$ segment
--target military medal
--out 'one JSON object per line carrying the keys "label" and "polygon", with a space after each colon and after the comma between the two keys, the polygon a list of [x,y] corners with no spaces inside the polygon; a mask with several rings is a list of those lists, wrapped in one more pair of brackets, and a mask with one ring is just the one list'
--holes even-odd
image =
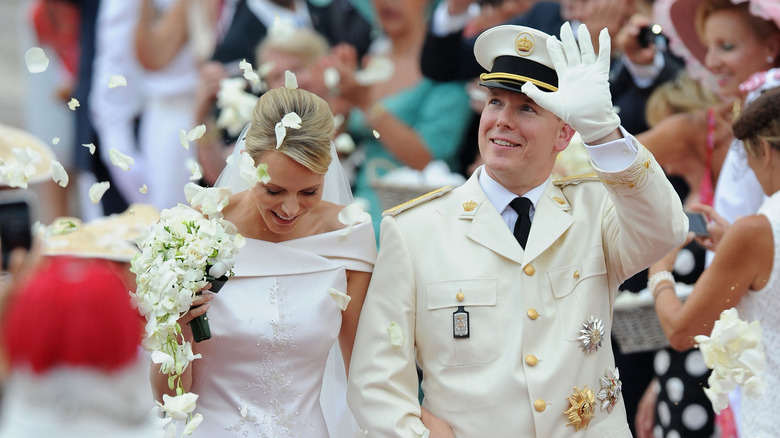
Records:
{"label": "military medal", "polygon": [[459,306],[457,310],[453,314],[453,334],[454,338],[469,338],[469,312],[465,310],[463,306]]}

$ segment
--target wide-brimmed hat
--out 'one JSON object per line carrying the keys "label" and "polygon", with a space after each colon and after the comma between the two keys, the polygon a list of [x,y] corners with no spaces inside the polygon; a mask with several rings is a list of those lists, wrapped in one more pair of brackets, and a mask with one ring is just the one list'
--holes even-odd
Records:
{"label": "wide-brimmed hat", "polygon": [[[28,147],[41,156],[34,164],[34,174],[27,177],[27,182],[32,183],[44,181],[51,177],[52,161],[55,160],[55,155],[49,146],[41,140],[33,135],[21,129],[2,124],[0,124],[0,159],[7,165],[17,162],[17,156],[13,150],[15,149],[26,150]],[[0,185],[7,185],[2,175],[0,175]]]}
{"label": "wide-brimmed hat", "polygon": [[551,35],[529,27],[513,25],[501,25],[489,29],[482,33],[475,42],[474,53],[477,61],[488,72],[480,75],[480,85],[490,87],[506,89],[511,91],[520,92],[523,84],[530,81],[543,91],[556,91],[558,87],[558,77],[553,64],[552,59],[547,49],[547,41]]}
{"label": "wide-brimmed hat", "polygon": [[[677,36],[685,47],[700,63],[704,65],[707,50],[699,35],[696,25],[696,16],[701,6],[711,0],[672,0],[669,10],[672,25]],[[752,15],[773,22],[780,29],[780,3],[775,0],[731,0],[731,4],[749,3],[749,10]]]}
{"label": "wide-brimmed hat", "polygon": [[129,262],[140,251],[134,241],[138,236],[147,231],[158,221],[160,216],[159,212],[154,206],[146,204],[135,204],[122,213],[103,217],[87,223],[82,223],[78,218],[64,217],[55,219],[43,237],[44,241],[43,254],[53,256],[70,256],[84,258],[94,258],[105,259],[123,262]]}

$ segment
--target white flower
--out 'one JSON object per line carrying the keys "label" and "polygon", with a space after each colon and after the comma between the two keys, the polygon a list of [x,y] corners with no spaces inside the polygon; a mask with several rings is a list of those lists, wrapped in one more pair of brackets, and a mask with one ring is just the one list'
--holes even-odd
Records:
{"label": "white flower", "polygon": [[167,394],[163,394],[163,404],[158,403],[164,412],[166,412],[169,416],[175,420],[186,420],[190,414],[194,411],[198,397],[198,395],[193,393],[186,393],[172,397]]}
{"label": "white flower", "polygon": [[296,75],[292,72],[286,69],[285,74],[285,87],[291,89],[297,89],[298,85]]}
{"label": "white flower", "polygon": [[[267,164],[262,163],[255,167],[254,161],[248,153],[244,152],[239,155],[239,162],[236,167],[238,168],[239,175],[247,184],[251,188],[259,182],[266,183],[271,180],[267,172]],[[233,157],[232,155],[226,159],[226,162],[231,165],[236,165],[233,162]]]}
{"label": "white flower", "polygon": [[53,181],[58,184],[62,187],[66,187],[69,182],[69,176],[60,162],[54,160],[51,162],[52,166],[51,172]]}
{"label": "white flower", "polygon": [[286,136],[286,128],[296,129],[300,129],[302,120],[298,114],[294,112],[291,112],[284,115],[282,120],[275,125],[275,131],[277,142],[276,148],[278,149],[281,145],[283,141]]}
{"label": "white flower", "polygon": [[134,163],[134,158],[124,154],[112,147],[109,151],[109,155],[111,163],[115,166],[119,168],[124,171],[128,171]]}
{"label": "white flower", "polygon": [[258,75],[253,69],[252,64],[244,59],[239,62],[239,67],[243,72],[243,77],[247,80],[252,84],[257,84],[261,81]]}
{"label": "white flower", "polygon": [[197,413],[187,422],[185,427],[183,431],[183,436],[188,436],[192,434],[201,423],[203,419],[203,417],[201,414]]}
{"label": "white flower", "polygon": [[83,144],[81,145],[89,149],[90,155],[94,155],[96,148],[96,147],[93,143],[89,143],[87,144]]}
{"label": "white flower", "polygon": [[192,158],[187,158],[186,165],[191,175],[189,179],[190,181],[197,180],[202,178],[202,171],[201,167],[197,161]]}
{"label": "white flower", "polygon": [[75,98],[71,98],[67,105],[68,105],[69,109],[73,111],[75,111],[76,108],[80,106],[80,102],[76,99]]}
{"label": "white flower", "polygon": [[361,208],[360,204],[353,202],[341,210],[338,215],[338,220],[347,226],[340,234],[340,236],[345,236],[349,235],[356,224],[368,222],[371,220],[371,216]]}
{"label": "white flower", "polygon": [[105,193],[110,187],[110,182],[96,182],[90,187],[88,192],[91,202],[95,204],[99,203]]}
{"label": "white flower", "polygon": [[394,75],[394,64],[389,58],[381,56],[373,56],[364,69],[355,73],[355,80],[360,84],[366,86],[387,81]]}
{"label": "white flower", "polygon": [[331,297],[337,304],[342,311],[346,310],[348,305],[351,300],[350,296],[341,292],[336,289],[331,287],[332,288],[328,288],[328,292]]}
{"label": "white flower", "polygon": [[343,132],[337,136],[334,140],[335,147],[338,152],[344,154],[350,154],[355,151],[356,146],[354,141],[350,134]]}
{"label": "white flower", "polygon": [[739,385],[743,387],[746,396],[754,397],[763,394],[766,384],[763,376],[766,359],[761,338],[762,332],[759,322],[755,321],[749,324],[738,317],[738,311],[734,308],[723,310],[719,320],[715,322],[710,336],[700,335],[694,338],[701,352],[706,365],[713,370],[708,380],[709,388],[705,388],[705,393],[713,404],[713,408],[717,414],[728,405],[728,398],[727,394]]}
{"label": "white flower", "polygon": [[31,73],[39,73],[44,71],[48,68],[49,61],[43,49],[39,47],[32,47],[26,51],[24,56],[27,69]]}
{"label": "white flower", "polygon": [[109,79],[108,83],[108,87],[111,88],[122,87],[127,86],[127,81],[125,77],[121,75],[112,75]]}
{"label": "white flower", "polygon": [[389,336],[391,345],[397,347],[401,347],[404,342],[404,336],[396,322],[393,321],[387,329]]}
{"label": "white flower", "polygon": [[341,79],[338,71],[333,67],[329,67],[324,70],[323,74],[323,78],[325,86],[330,89],[335,89],[339,84]]}
{"label": "white flower", "polygon": [[222,187],[203,187],[197,184],[190,182],[184,186],[185,197],[190,204],[194,206],[198,206],[203,215],[210,217],[212,216],[221,217],[221,212],[224,207],[228,205],[228,199],[231,194],[230,189]]}

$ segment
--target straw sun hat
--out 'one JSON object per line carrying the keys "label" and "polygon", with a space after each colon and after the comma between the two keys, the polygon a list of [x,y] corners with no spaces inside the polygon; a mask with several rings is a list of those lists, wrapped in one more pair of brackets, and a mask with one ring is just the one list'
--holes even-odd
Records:
{"label": "straw sun hat", "polygon": [[[27,178],[27,183],[35,183],[45,181],[51,177],[52,165],[52,161],[55,160],[55,156],[50,147],[41,140],[29,133],[20,129],[6,125],[0,123],[0,158],[6,166],[18,162],[17,157],[13,150],[16,149],[24,150],[30,148],[41,157],[34,164],[34,173]],[[2,174],[0,177],[0,182],[4,185],[9,185]]]}

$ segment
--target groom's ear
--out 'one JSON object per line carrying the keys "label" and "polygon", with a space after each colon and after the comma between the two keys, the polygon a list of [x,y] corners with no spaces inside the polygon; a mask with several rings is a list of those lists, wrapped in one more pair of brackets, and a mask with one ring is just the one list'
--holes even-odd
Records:
{"label": "groom's ear", "polygon": [[554,150],[557,152],[561,152],[567,148],[571,141],[576,131],[568,124],[562,122],[563,124],[560,129],[557,140],[554,146]]}

